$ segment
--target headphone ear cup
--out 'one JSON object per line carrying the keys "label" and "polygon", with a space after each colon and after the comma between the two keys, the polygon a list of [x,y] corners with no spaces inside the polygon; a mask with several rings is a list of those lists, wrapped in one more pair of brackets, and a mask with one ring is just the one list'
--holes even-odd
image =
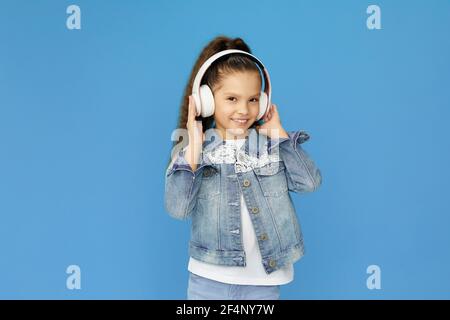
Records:
{"label": "headphone ear cup", "polygon": [[204,117],[208,117],[214,114],[215,105],[214,104],[214,97],[212,92],[208,85],[204,84],[204,85],[200,86],[199,91],[201,102],[202,109],[201,112],[201,116]]}
{"label": "headphone ear cup", "polygon": [[259,120],[263,117],[267,110],[268,106],[268,98],[266,93],[265,92],[261,92],[259,100],[259,113],[257,119],[258,120]]}

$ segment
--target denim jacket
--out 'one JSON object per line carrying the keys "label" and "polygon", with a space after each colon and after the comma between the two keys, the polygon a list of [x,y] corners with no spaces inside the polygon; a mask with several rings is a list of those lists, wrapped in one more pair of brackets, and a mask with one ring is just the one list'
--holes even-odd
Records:
{"label": "denim jacket", "polygon": [[[192,222],[189,246],[189,255],[201,261],[215,264],[233,266],[246,266],[246,259],[241,232],[241,220],[240,197],[242,193],[253,224],[262,258],[262,263],[267,274],[298,260],[304,255],[304,248],[302,232],[289,191],[301,193],[315,191],[321,184],[322,178],[321,173],[313,161],[301,146],[310,136],[304,131],[288,131],[289,138],[272,139],[260,133],[255,129],[249,129],[249,133],[241,147],[238,159],[233,163],[226,161],[219,163],[212,161],[214,152],[224,142],[215,130],[207,130],[212,134],[203,141],[203,153],[198,166],[194,172],[184,157],[185,148],[178,152],[166,170],[165,179],[165,208],[171,217],[181,220],[191,218]],[[247,157],[248,161],[239,162],[239,157]]]}

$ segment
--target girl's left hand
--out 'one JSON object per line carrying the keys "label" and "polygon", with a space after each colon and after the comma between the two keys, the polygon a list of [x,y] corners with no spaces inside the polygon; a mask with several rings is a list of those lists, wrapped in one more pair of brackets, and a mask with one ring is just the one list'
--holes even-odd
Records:
{"label": "girl's left hand", "polygon": [[[264,120],[264,124],[256,127],[256,128],[260,134],[266,135],[270,137],[278,132],[278,136],[281,138],[282,137],[289,137],[287,133],[282,126],[276,104],[272,104],[271,107],[264,117],[261,119]],[[268,129],[266,130],[262,130],[261,132],[261,129]]]}

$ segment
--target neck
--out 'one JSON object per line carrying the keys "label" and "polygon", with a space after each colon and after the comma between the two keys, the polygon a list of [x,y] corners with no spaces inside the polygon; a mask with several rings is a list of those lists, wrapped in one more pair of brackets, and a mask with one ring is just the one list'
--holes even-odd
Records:
{"label": "neck", "polygon": [[241,134],[234,134],[230,132],[230,130],[223,129],[219,128],[215,128],[215,129],[223,140],[228,140],[245,139],[247,138],[249,134],[249,130],[247,129]]}

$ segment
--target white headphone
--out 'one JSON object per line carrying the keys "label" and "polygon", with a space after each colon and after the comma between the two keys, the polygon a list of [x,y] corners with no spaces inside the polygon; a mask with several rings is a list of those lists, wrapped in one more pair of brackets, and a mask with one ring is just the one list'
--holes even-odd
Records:
{"label": "white headphone", "polygon": [[259,59],[248,52],[236,49],[228,49],[216,53],[205,61],[200,68],[194,80],[192,90],[192,95],[194,99],[196,107],[197,115],[201,115],[203,117],[207,117],[213,115],[215,110],[214,97],[211,89],[205,84],[200,86],[201,81],[206,71],[213,62],[224,55],[235,53],[241,53],[249,56],[260,66],[263,71],[265,80],[264,91],[261,91],[259,101],[259,113],[256,119],[257,120],[261,119],[269,108],[271,99],[271,91],[270,78],[267,70]]}

